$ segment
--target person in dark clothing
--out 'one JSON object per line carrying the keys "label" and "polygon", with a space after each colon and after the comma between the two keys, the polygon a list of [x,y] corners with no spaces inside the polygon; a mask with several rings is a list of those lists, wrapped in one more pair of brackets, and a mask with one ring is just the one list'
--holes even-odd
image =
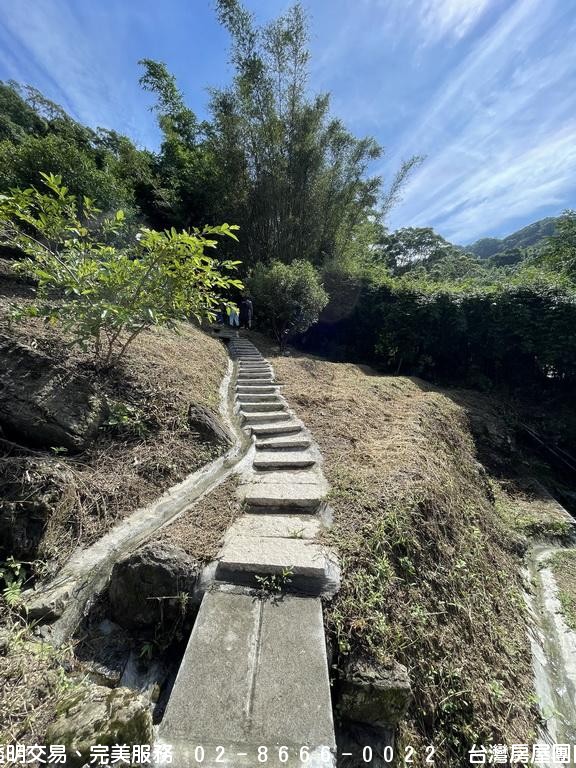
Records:
{"label": "person in dark clothing", "polygon": [[250,329],[252,325],[253,311],[253,305],[251,300],[245,295],[240,303],[240,327],[243,328]]}

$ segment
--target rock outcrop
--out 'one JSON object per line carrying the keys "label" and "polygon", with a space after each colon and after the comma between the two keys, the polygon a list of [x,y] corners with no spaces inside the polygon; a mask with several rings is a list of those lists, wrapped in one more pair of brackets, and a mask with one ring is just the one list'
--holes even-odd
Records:
{"label": "rock outcrop", "polygon": [[67,749],[67,764],[75,768],[90,762],[90,747],[94,745],[131,745],[150,744],[153,740],[152,717],[148,706],[138,694],[126,688],[112,689],[96,685],[83,685],[71,692],[59,707],[59,712],[55,720],[47,729],[46,739],[48,744],[64,744]]}
{"label": "rock outcrop", "polygon": [[189,596],[193,593],[200,568],[199,563],[185,552],[177,547],[169,544],[156,542],[147,544],[115,564],[112,572],[109,590],[112,615],[117,623],[127,629],[151,628],[161,622],[166,625],[176,622],[189,610]]}
{"label": "rock outcrop", "polygon": [[71,451],[81,450],[91,442],[106,417],[107,409],[105,399],[99,394],[89,378],[54,361],[51,357],[4,335],[0,335],[0,426],[8,436],[13,436],[19,442],[46,448],[61,447]]}
{"label": "rock outcrop", "polygon": [[201,440],[221,445],[229,445],[231,441],[230,437],[213,412],[206,407],[195,404],[190,404],[188,411],[188,421],[190,429],[197,434]]}
{"label": "rock outcrop", "polygon": [[390,667],[386,667],[372,660],[364,659],[351,659],[345,667],[339,688],[339,698],[338,709],[341,716],[346,720],[369,725],[373,727],[392,729],[405,715],[412,700],[411,686],[406,668],[397,662]]}

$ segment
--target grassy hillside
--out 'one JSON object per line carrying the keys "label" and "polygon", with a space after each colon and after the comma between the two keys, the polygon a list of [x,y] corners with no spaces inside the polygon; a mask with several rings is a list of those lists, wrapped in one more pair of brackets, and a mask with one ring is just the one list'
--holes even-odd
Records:
{"label": "grassy hillside", "polygon": [[122,517],[150,501],[211,459],[221,449],[203,440],[189,427],[188,408],[193,404],[218,410],[219,387],[227,365],[227,354],[220,343],[193,325],[180,325],[179,334],[156,328],[141,335],[129,350],[121,369],[107,373],[94,367],[89,356],[68,345],[68,339],[58,327],[49,327],[35,318],[14,326],[8,322],[11,300],[17,295],[20,302],[28,301],[29,288],[11,276],[9,262],[3,262],[0,280],[0,326],[4,334],[43,353],[65,373],[83,372],[107,400],[109,413],[96,438],[84,451],[73,455],[59,448],[39,449],[16,436],[0,436],[0,489],[4,512],[14,518],[40,516],[42,526],[41,537],[25,558],[44,560],[44,568],[52,574],[76,546],[90,544]]}
{"label": "grassy hillside", "polygon": [[436,759],[449,767],[466,764],[465,750],[475,742],[528,742],[533,738],[538,718],[533,703],[530,653],[520,571],[528,519],[555,534],[567,525],[550,508],[523,490],[514,477],[496,480],[479,461],[480,457],[511,472],[509,450],[511,430],[498,403],[470,392],[439,390],[418,379],[379,376],[368,367],[322,361],[296,353],[289,357],[276,357],[272,362],[286,386],[286,396],[317,438],[325,459],[324,470],[332,486],[331,502],[336,522],[327,540],[338,549],[343,569],[342,590],[327,607],[327,628],[337,650],[336,664],[341,667],[348,657],[370,657],[387,666],[395,659],[408,667],[415,699],[400,735],[401,744],[415,745],[422,755],[426,744],[436,745]]}

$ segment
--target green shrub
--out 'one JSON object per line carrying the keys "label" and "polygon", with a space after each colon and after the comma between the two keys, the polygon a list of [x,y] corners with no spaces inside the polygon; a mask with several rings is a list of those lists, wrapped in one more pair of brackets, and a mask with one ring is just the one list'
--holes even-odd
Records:
{"label": "green shrub", "polygon": [[296,260],[289,264],[275,261],[268,265],[259,263],[255,269],[249,285],[255,300],[257,310],[272,332],[282,349],[290,336],[306,331],[318,318],[319,314],[328,302],[328,297],[312,264],[304,260]]}
{"label": "green shrub", "polygon": [[50,322],[60,321],[82,348],[90,346],[99,362],[106,367],[118,364],[132,341],[149,326],[160,325],[175,328],[178,322],[193,318],[214,320],[222,295],[232,288],[241,289],[243,284],[229,274],[240,262],[228,261],[219,262],[204,251],[217,247],[212,235],[223,235],[236,239],[234,231],[237,227],[226,224],[190,231],[156,231],[142,227],[129,247],[119,248],[104,242],[123,227],[124,215],[121,210],[109,218],[99,218],[100,212],[89,198],[84,198],[81,215],[75,198],[62,183],[61,177],[42,173],[47,193],[31,188],[0,196],[0,242],[19,249],[27,255],[18,268],[38,283],[34,303],[21,310],[20,315],[39,316]]}

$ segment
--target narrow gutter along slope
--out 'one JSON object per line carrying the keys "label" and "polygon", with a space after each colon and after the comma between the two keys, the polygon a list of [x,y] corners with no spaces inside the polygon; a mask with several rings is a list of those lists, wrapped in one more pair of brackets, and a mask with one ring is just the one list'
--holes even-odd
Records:
{"label": "narrow gutter along slope", "polygon": [[147,540],[158,530],[177,519],[194,503],[229,477],[248,450],[246,436],[239,430],[230,414],[230,390],[232,386],[233,368],[231,363],[220,387],[220,415],[233,440],[232,446],[226,453],[190,475],[183,481],[170,489],[151,505],[137,510],[91,546],[77,550],[55,579],[49,583],[24,594],[29,618],[56,619],[51,627],[46,630],[46,635],[55,646],[66,642],[76,629],[90,601],[105,589],[115,562]]}
{"label": "narrow gutter along slope", "polygon": [[328,488],[321,467],[320,452],[281,394],[272,369],[253,344],[241,338],[232,338],[229,349],[237,364],[236,399],[238,413],[253,438],[251,467],[242,473],[240,491],[245,513],[228,529],[216,566],[214,588],[205,595],[159,731],[159,741],[173,745],[175,768],[196,766],[201,755],[204,765],[252,766],[265,760],[267,766],[334,766],[335,741],[322,614],[321,598],[338,590],[339,573],[336,561],[315,539],[330,519],[324,502]]}

